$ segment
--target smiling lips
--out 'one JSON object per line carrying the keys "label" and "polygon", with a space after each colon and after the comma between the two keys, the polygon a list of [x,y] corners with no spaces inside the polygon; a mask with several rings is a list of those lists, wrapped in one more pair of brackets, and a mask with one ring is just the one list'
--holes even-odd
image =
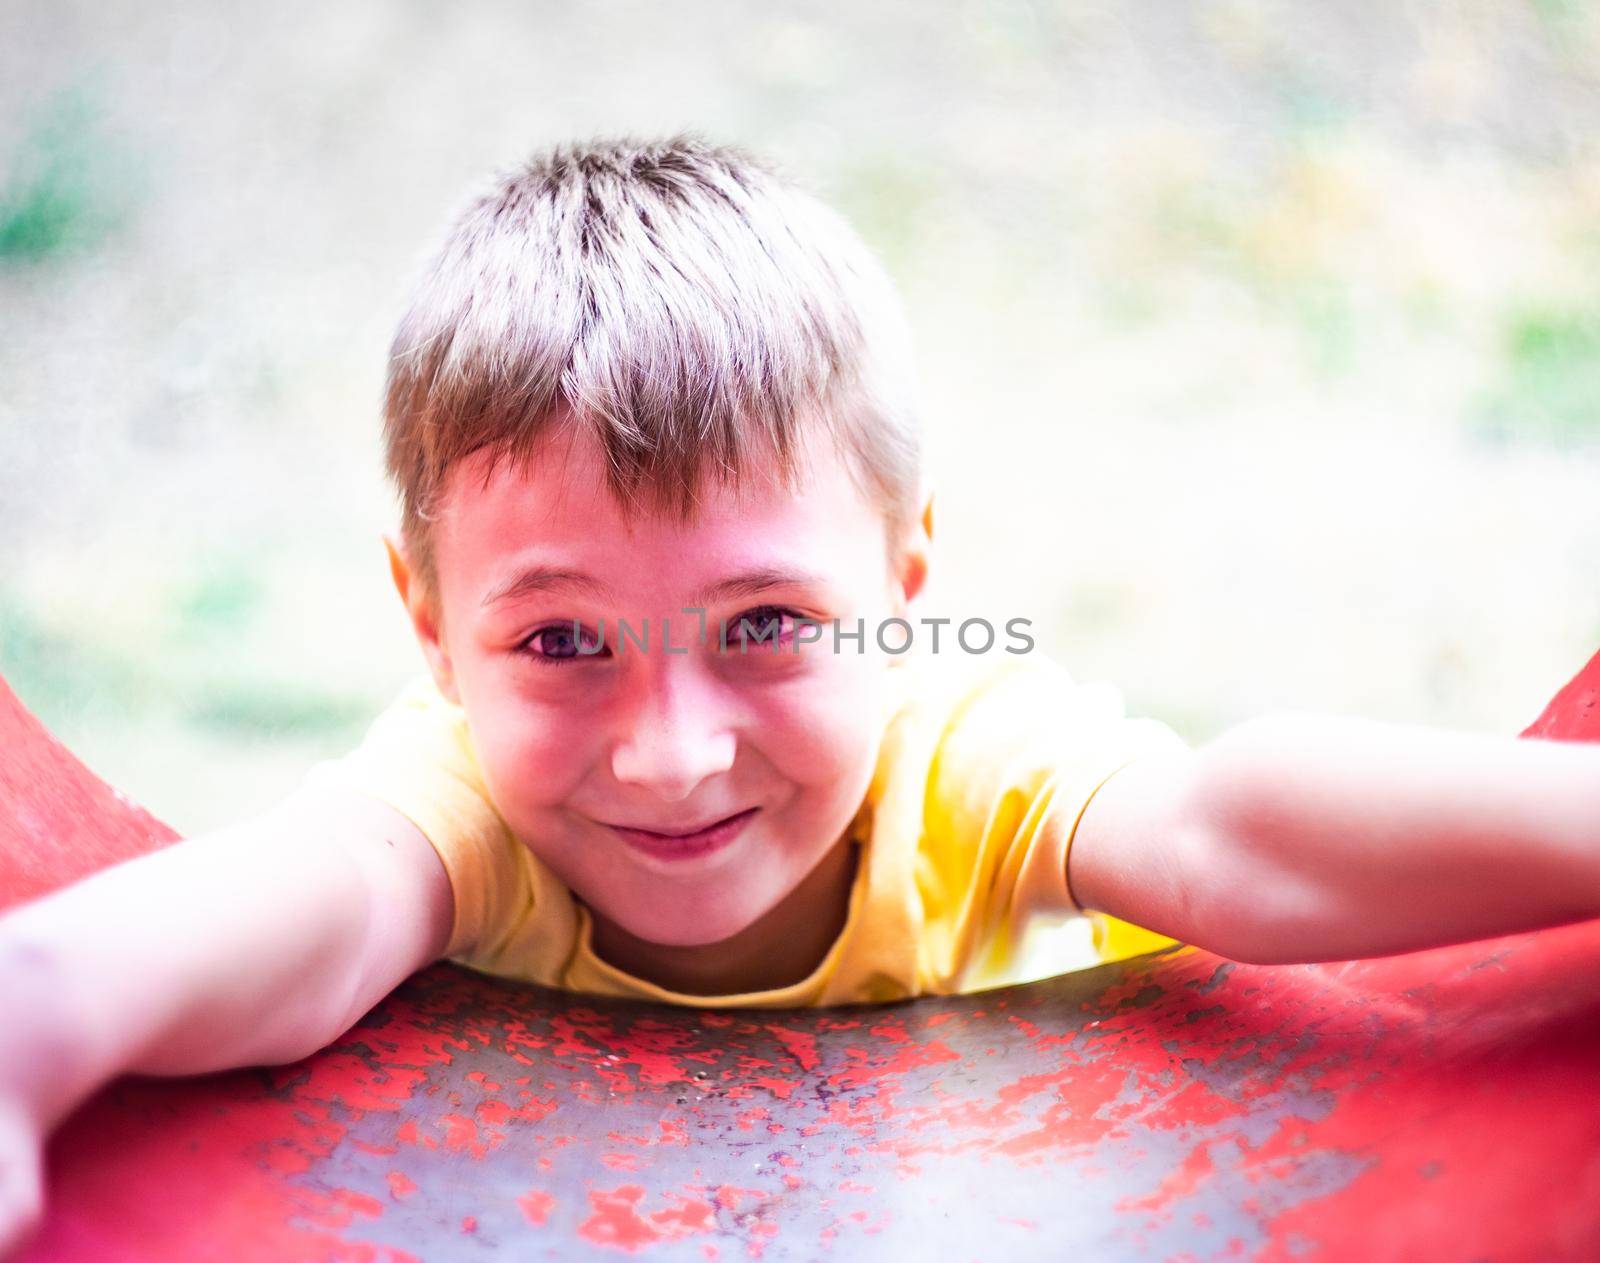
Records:
{"label": "smiling lips", "polygon": [[616,825],[607,826],[631,846],[658,858],[687,859],[715,851],[732,842],[760,808],[752,808],[695,830],[666,832]]}

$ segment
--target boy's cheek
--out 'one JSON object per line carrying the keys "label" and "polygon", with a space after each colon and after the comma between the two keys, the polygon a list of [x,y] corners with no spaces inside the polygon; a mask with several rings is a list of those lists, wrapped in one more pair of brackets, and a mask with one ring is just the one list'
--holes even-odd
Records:
{"label": "boy's cheek", "polygon": [[477,740],[480,764],[491,796],[512,825],[511,814],[555,808],[572,796],[594,756],[586,749],[581,734],[565,739],[562,733],[546,729],[527,730],[526,726],[497,728],[491,723]]}
{"label": "boy's cheek", "polygon": [[874,760],[881,732],[886,697],[882,682],[872,674],[857,670],[827,682],[824,686],[789,695],[759,725],[763,750],[788,778],[802,784],[829,784]]}

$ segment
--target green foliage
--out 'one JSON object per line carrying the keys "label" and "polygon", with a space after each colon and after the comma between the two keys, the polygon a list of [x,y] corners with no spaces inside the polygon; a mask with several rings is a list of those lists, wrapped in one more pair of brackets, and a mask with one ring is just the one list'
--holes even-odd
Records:
{"label": "green foliage", "polygon": [[203,640],[213,639],[218,632],[238,631],[247,627],[260,610],[264,594],[262,581],[246,561],[210,558],[203,572],[188,583],[175,599],[174,611],[187,637]]}
{"label": "green foliage", "polygon": [[100,113],[86,92],[77,89],[57,96],[43,107],[26,128],[0,185],[0,261],[36,262],[97,245],[124,221],[131,201],[131,183],[126,162],[101,131]]}
{"label": "green foliage", "polygon": [[1355,366],[1361,336],[1350,286],[1339,277],[1323,272],[1298,279],[1283,295],[1300,331],[1310,371],[1323,380],[1335,379],[1349,373]]}
{"label": "green foliage", "polygon": [[204,689],[190,688],[184,697],[183,718],[194,725],[222,735],[260,737],[264,735],[322,737],[354,744],[376,711],[370,699],[334,696],[321,690],[289,691],[272,682],[246,679],[212,679]]}
{"label": "green foliage", "polygon": [[134,716],[153,700],[149,674],[132,657],[106,652],[49,626],[28,609],[15,594],[0,590],[0,674],[24,703],[50,727],[59,731],[87,712]]}
{"label": "green foliage", "polygon": [[374,699],[324,688],[296,686],[263,669],[260,622],[268,604],[266,587],[251,571],[209,559],[200,573],[160,606],[173,617],[177,627],[166,633],[137,621],[127,621],[112,635],[85,610],[81,630],[45,621],[18,594],[0,590],[0,675],[47,726],[69,743],[86,723],[149,725],[170,720],[236,741],[305,736],[353,745],[376,710]]}
{"label": "green foliage", "polygon": [[1476,437],[1494,442],[1540,440],[1567,445],[1600,439],[1600,304],[1578,306],[1549,303],[1519,307],[1508,313],[1503,326],[1501,381],[1482,401],[1468,428]]}
{"label": "green foliage", "polygon": [[929,218],[943,189],[936,173],[926,165],[901,155],[877,153],[844,166],[838,187],[829,193],[829,200],[841,211],[883,261],[892,275],[903,275],[917,259],[915,236],[918,226]]}
{"label": "green foliage", "polygon": [[1548,27],[1556,28],[1557,33],[1564,32],[1567,28],[1581,23],[1585,16],[1588,5],[1586,0],[1533,0],[1532,7],[1534,13],[1540,22]]}
{"label": "green foliage", "polygon": [[1342,126],[1349,120],[1350,112],[1348,104],[1337,96],[1319,87],[1306,78],[1291,76],[1279,85],[1278,94],[1282,118],[1289,136],[1299,139],[1313,138]]}
{"label": "green foliage", "polygon": [[357,737],[373,711],[370,699],[355,698],[319,688],[286,687],[282,677],[263,673],[263,660],[274,657],[264,628],[269,624],[272,607],[273,550],[264,547],[246,554],[227,549],[200,552],[191,560],[189,572],[163,604],[175,623],[171,642],[153,655],[152,662],[168,676],[170,697],[184,722],[220,735],[244,739],[287,735]]}

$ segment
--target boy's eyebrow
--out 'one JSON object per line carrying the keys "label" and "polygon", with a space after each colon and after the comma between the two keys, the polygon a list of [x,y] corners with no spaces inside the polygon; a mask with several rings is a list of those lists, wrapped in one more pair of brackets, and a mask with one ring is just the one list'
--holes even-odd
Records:
{"label": "boy's eyebrow", "polygon": [[709,584],[695,593],[691,601],[691,608],[708,606],[718,601],[757,596],[776,588],[789,587],[826,586],[826,581],[820,576],[808,571],[778,567],[763,567]]}
{"label": "boy's eyebrow", "polygon": [[[487,608],[539,592],[565,590],[577,592],[599,599],[611,597],[610,588],[584,573],[553,566],[535,565],[527,568],[484,597],[482,607]],[[688,608],[703,607],[718,601],[759,595],[775,588],[795,586],[825,586],[822,577],[808,571],[769,566],[732,576],[707,585],[694,594]]]}
{"label": "boy's eyebrow", "polygon": [[485,596],[480,605],[485,609],[535,593],[562,589],[580,592],[599,598],[609,596],[609,589],[592,578],[579,572],[546,565],[533,565],[523,570]]}

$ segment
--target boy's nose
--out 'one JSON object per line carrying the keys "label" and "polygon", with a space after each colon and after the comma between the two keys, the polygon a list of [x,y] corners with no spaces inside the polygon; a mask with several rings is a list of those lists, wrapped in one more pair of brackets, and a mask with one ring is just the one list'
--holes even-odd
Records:
{"label": "boy's nose", "polygon": [[617,781],[643,787],[664,800],[681,801],[691,796],[702,781],[732,768],[736,751],[736,735],[716,697],[715,685],[696,679],[692,668],[685,662],[683,671],[669,669],[652,673],[656,677],[643,684],[638,705],[634,706],[612,751],[612,772]]}

